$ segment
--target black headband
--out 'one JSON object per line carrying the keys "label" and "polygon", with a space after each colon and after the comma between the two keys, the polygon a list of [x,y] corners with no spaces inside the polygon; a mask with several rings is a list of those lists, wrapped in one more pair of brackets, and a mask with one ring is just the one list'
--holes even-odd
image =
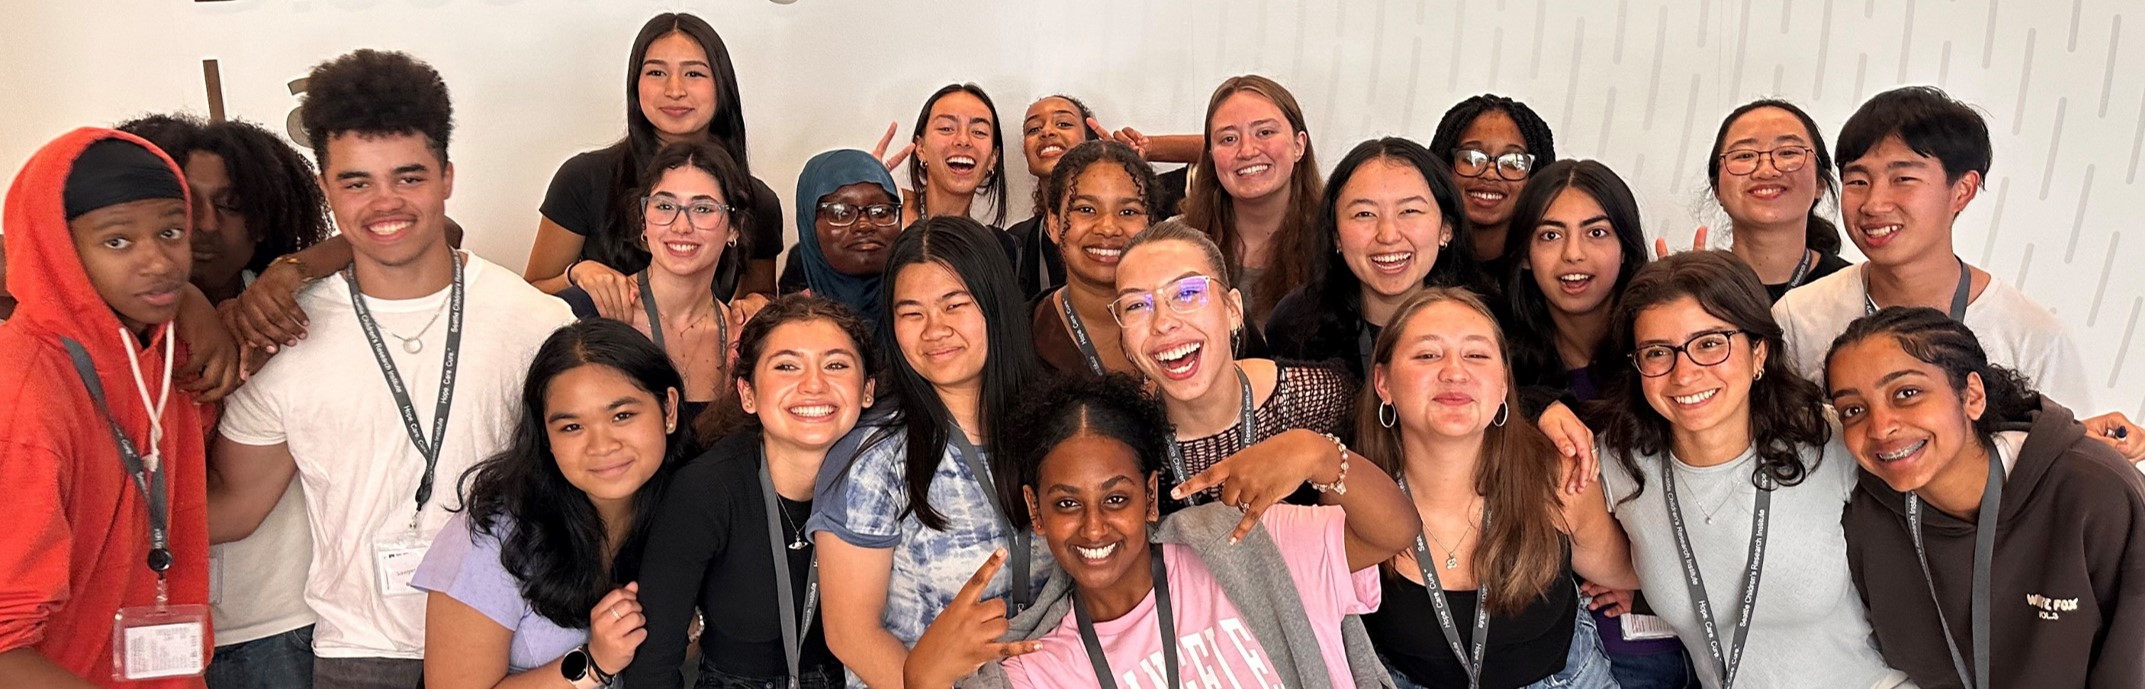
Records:
{"label": "black headband", "polygon": [[63,202],[67,220],[71,221],[85,214],[109,206],[150,199],[185,199],[184,185],[164,161],[141,145],[119,139],[104,139],[89,145],[74,162],[64,185]]}

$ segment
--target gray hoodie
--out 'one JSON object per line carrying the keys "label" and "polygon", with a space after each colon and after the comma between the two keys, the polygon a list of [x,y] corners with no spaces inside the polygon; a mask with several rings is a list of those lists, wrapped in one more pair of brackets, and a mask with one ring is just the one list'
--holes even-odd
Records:
{"label": "gray hoodie", "polygon": [[[1211,503],[1184,509],[1162,520],[1154,541],[1188,546],[1198,555],[1268,656],[1284,686],[1306,689],[1333,689],[1312,627],[1279,548],[1263,527],[1254,529],[1241,543],[1232,546],[1226,540],[1244,514],[1233,507]],[[1074,590],[1070,576],[1053,576],[1030,608],[1011,620],[1004,641],[1035,640],[1058,627],[1072,610]],[[1358,689],[1395,687],[1378,658],[1358,617],[1348,616],[1342,624],[1342,640]],[[992,689],[1012,686],[1000,663],[990,662],[956,685],[964,689]]]}

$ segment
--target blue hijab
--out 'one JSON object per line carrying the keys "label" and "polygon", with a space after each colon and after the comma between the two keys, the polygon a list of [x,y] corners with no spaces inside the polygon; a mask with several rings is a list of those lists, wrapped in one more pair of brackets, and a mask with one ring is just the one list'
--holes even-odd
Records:
{"label": "blue hijab", "polygon": [[793,202],[798,206],[795,215],[798,235],[795,250],[799,252],[808,287],[814,295],[831,299],[849,306],[875,326],[883,319],[881,296],[883,276],[858,277],[841,273],[827,263],[815,229],[816,209],[822,197],[849,185],[868,182],[878,184],[897,203],[901,197],[892,177],[881,162],[865,151],[850,149],[837,149],[818,154],[808,161],[798,178],[798,189]]}

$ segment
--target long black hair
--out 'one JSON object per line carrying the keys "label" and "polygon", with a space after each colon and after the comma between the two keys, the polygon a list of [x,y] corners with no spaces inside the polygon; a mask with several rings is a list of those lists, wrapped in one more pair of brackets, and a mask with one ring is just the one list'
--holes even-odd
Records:
{"label": "long black hair", "polygon": [[[944,97],[957,92],[967,93],[982,102],[990,114],[993,142],[993,159],[991,170],[983,184],[988,203],[993,207],[992,227],[1004,226],[1007,212],[1005,205],[1007,186],[1004,161],[1005,139],[1002,121],[993,102],[984,90],[972,83],[956,83],[941,87],[924,102],[913,129],[912,142],[920,143],[935,104]],[[911,188],[917,191],[919,215],[930,212],[923,204],[928,181],[922,155],[919,151],[909,156],[907,168]]]}
{"label": "long black hair", "polygon": [[[1648,261],[1638,202],[1624,181],[1612,169],[1594,160],[1562,160],[1535,170],[1519,194],[1505,239],[1506,271],[1502,277],[1507,313],[1505,327],[1513,331],[1513,368],[1522,385],[1551,384],[1561,387],[1565,368],[1556,349],[1556,328],[1547,299],[1533,277],[1528,250],[1550,205],[1569,189],[1585,193],[1601,206],[1615,234],[1620,251],[1619,272],[1606,307],[1613,311],[1617,300]],[[1595,347],[1593,362],[1613,359],[1612,339],[1606,338]]]}
{"label": "long black hair", "polygon": [[[462,509],[473,533],[500,539],[500,564],[515,577],[519,592],[535,612],[568,629],[589,627],[589,611],[609,590],[637,579],[645,539],[671,472],[690,451],[684,423],[669,434],[661,468],[633,495],[631,523],[623,543],[607,544],[607,528],[592,502],[562,474],[551,450],[545,421],[547,392],[554,378],[583,365],[604,366],[618,371],[665,405],[670,391],[683,391],[683,382],[665,354],[630,325],[607,319],[586,319],[556,330],[537,351],[522,390],[522,407],[508,448],[466,471],[460,478]],[[616,545],[615,555],[606,560],[606,545]]]}
{"label": "long black hair", "polygon": [[[1758,456],[1750,480],[1761,489],[1798,485],[1822,458],[1805,465],[1800,448],[1822,446],[1831,439],[1831,428],[1822,411],[1825,398],[1820,387],[1796,374],[1789,365],[1781,327],[1772,318],[1769,299],[1753,269],[1729,252],[1713,250],[1678,253],[1643,267],[1624,291],[1611,326],[1610,344],[1622,355],[1635,351],[1635,321],[1642,312],[1688,297],[1694,299],[1706,312],[1745,333],[1753,350],[1762,342],[1768,355],[1750,389],[1749,414],[1750,434]],[[1636,457],[1647,454],[1667,462],[1674,432],[1669,421],[1653,409],[1646,398],[1638,370],[1633,365],[1615,366],[1602,396],[1590,406],[1602,423],[1598,425],[1600,441],[1634,479],[1636,487],[1626,502],[1642,494],[1646,485]]]}
{"label": "long black hair", "polygon": [[1806,244],[1819,252],[1836,255],[1842,250],[1841,236],[1836,226],[1817,212],[1827,193],[1837,199],[1840,187],[1832,153],[1814,119],[1796,105],[1781,99],[1760,99],[1745,104],[1735,109],[1723,119],[1707,158],[1707,175],[1710,189],[1717,197],[1721,172],[1720,165],[1730,127],[1745,114],[1761,108],[1776,108],[1788,113],[1798,119],[1805,128],[1815,155],[1816,175],[1823,189],[1809,210],[1806,222]]}
{"label": "long black hair", "polygon": [[1985,446],[1993,446],[1993,436],[2007,424],[2029,421],[2034,413],[2041,409],[2040,397],[2027,378],[2014,370],[1991,363],[1977,336],[1964,324],[1933,308],[1893,306],[1855,320],[1831,344],[1825,359],[1828,374],[1834,359],[1843,348],[1875,337],[1890,337],[1911,357],[1942,370],[1954,393],[1963,397],[1970,374],[1978,375],[1983,384],[1986,405],[1983,414],[1972,422],[1973,432]]}
{"label": "long black hair", "polygon": [[183,167],[193,152],[212,153],[222,159],[231,182],[231,200],[255,243],[254,255],[245,268],[258,272],[264,271],[275,259],[318,243],[327,237],[330,224],[325,199],[311,164],[295,149],[284,143],[277,135],[253,123],[237,120],[205,122],[184,114],[157,114],[131,120],[116,127],[150,141]]}
{"label": "long black hair", "polygon": [[[990,440],[1018,418],[1011,412],[1017,400],[1040,375],[1031,334],[1029,314],[1003,251],[993,232],[967,216],[934,216],[914,223],[897,238],[889,254],[885,276],[896,285],[904,267],[933,262],[951,271],[965,285],[986,322],[986,349],[978,408],[978,434]],[[889,362],[881,368],[901,404],[896,427],[906,430],[904,478],[908,491],[907,509],[925,526],[939,531],[948,527],[947,519],[929,503],[929,486],[948,445],[954,420],[930,382],[924,379],[906,359],[892,333],[897,289],[883,289],[882,307],[888,318],[879,324],[880,347]],[[990,459],[999,501],[1008,514],[1026,509],[1016,500],[1017,486],[1010,480],[1013,470],[1003,453],[991,452]],[[889,437],[877,432],[865,444],[866,448]]]}
{"label": "long black hair", "polygon": [[[751,175],[742,107],[732,60],[723,39],[706,21],[690,13],[662,13],[645,22],[630,49],[625,85],[626,134],[622,139],[601,151],[613,164],[605,201],[607,222],[596,228],[583,249],[584,256],[627,273],[637,272],[649,262],[649,252],[632,240],[640,234],[639,195],[635,189],[649,161],[662,145],[655,126],[640,109],[638,94],[641,67],[653,42],[675,33],[686,36],[703,48],[715,78],[717,111],[708,125],[707,137],[728,153],[737,170],[749,179]],[[750,187],[745,195],[728,199],[733,206],[751,198]],[[732,224],[741,230],[752,223],[742,218],[732,218]]]}
{"label": "long black hair", "polygon": [[[1054,448],[1077,435],[1093,435],[1121,442],[1134,451],[1141,475],[1153,477],[1161,471],[1175,431],[1161,402],[1147,393],[1139,380],[1121,372],[1099,376],[1062,376],[1053,378],[1034,394],[1025,396],[1015,413],[1028,423],[1013,425],[1001,433],[999,447],[1010,463],[1018,486],[1037,489],[1041,462]],[[1030,529],[1029,513],[1024,509],[1013,512],[1013,529]]]}

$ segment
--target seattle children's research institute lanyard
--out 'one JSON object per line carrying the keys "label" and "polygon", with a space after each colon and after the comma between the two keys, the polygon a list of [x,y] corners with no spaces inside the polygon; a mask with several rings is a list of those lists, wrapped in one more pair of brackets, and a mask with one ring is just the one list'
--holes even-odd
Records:
{"label": "seattle children's research institute lanyard", "polygon": [[1694,604],[1711,658],[1720,674],[1722,688],[1732,688],[1754,615],[1769,527],[1769,511],[1772,494],[1770,480],[1756,491],[1751,539],[1746,563],[1739,614],[1731,641],[1724,647],[1715,613],[1709,600],[1680,508],[1673,475],[1662,482],[1673,534],[1688,591]]}
{"label": "seattle children's research institute lanyard", "polygon": [[[1960,259],[1955,256],[1959,269],[1959,276],[1948,312],[1949,317],[1953,320],[1963,322],[1969,302],[1971,287],[1971,269]],[[1880,309],[1869,292],[1867,278],[1865,274],[1863,281],[1865,296],[1865,316],[1874,314]]]}
{"label": "seattle children's research institute lanyard", "polygon": [[[1456,621],[1446,594],[1434,569],[1429,565],[1431,554],[1422,534],[1418,533],[1414,541],[1414,556],[1425,588],[1444,636],[1453,655],[1466,671],[1469,689],[1479,687],[1485,656],[1489,620],[1486,578],[1478,577],[1477,599],[1471,640],[1463,647]],[[1480,530],[1486,536],[1490,521],[1490,514],[1485,507]],[[1401,491],[1412,498],[1404,478],[1397,481]]]}
{"label": "seattle children's research institute lanyard", "polygon": [[1058,300],[1072,336],[1088,367],[1096,375],[1105,375],[1107,371],[1081,318],[1070,301],[1069,295],[1066,291],[1070,287],[1059,290]]}
{"label": "seattle children's research institute lanyard", "polygon": [[[1238,426],[1239,451],[1252,445],[1255,433],[1255,411],[1253,407],[1252,390],[1247,376],[1239,365],[1234,368],[1240,391],[1240,412]],[[1166,446],[1169,468],[1179,485],[1189,481],[1190,476],[1178,442],[1173,439]],[[1189,495],[1185,499],[1186,504],[1197,504],[1203,501],[1202,494]]]}
{"label": "seattle children's research institute lanyard", "polygon": [[[1150,572],[1153,581],[1161,643],[1167,680],[1166,689],[1176,689],[1182,686],[1179,679],[1178,643],[1165,562],[1159,544],[1149,544]],[[1077,626],[1100,689],[1119,689],[1108,663],[1090,611],[1084,600],[1075,593],[1074,606]]]}
{"label": "seattle children's research institute lanyard", "polygon": [[[649,327],[649,336],[658,349],[667,351],[660,313],[657,308],[649,278],[649,271],[645,270],[636,276],[639,287],[640,298]],[[718,349],[723,355],[720,361],[726,362],[729,345],[728,319],[724,313],[722,301],[718,298],[716,302],[716,319],[718,330]]]}
{"label": "seattle children's research institute lanyard", "polygon": [[1938,598],[1925,547],[1921,526],[1921,500],[1912,492],[1907,494],[1905,506],[1908,527],[1953,664],[1963,686],[1972,689],[1990,688],[1991,648],[1990,636],[1993,556],[2004,481],[2004,470],[1997,452],[1990,451],[1987,481],[1978,512],[1971,586],[1970,617],[1973,662],[1971,675]]}
{"label": "seattle children's research institute lanyard", "polygon": [[981,453],[956,424],[947,429],[948,436],[979,486],[1011,543],[1008,549],[1011,583],[1007,598],[1006,614],[1008,618],[1015,616],[1033,602],[1030,566],[1030,532],[1025,529],[1014,529],[1006,506],[999,498],[999,493],[992,474]]}
{"label": "seattle children's research institute lanyard", "polygon": [[801,653],[803,639],[816,619],[814,615],[819,601],[818,578],[819,565],[816,552],[811,555],[806,578],[803,609],[799,613],[792,585],[788,548],[782,526],[778,494],[773,484],[764,446],[760,450],[759,478],[763,492],[770,546],[776,575],[775,584],[779,607],[779,616],[785,659],[787,664],[789,689],[798,689],[801,666]]}
{"label": "seattle children's research institute lanyard", "polygon": [[411,442],[424,458],[424,470],[414,498],[415,506],[411,519],[411,530],[415,532],[421,511],[428,503],[433,493],[438,459],[442,450],[455,387],[459,353],[463,330],[465,279],[463,262],[456,256],[453,261],[453,275],[450,292],[447,339],[431,434],[428,440],[408,390],[382,338],[379,327],[366,304],[353,270],[346,271],[343,275],[351,296],[355,313],[375,359],[393,397]]}

